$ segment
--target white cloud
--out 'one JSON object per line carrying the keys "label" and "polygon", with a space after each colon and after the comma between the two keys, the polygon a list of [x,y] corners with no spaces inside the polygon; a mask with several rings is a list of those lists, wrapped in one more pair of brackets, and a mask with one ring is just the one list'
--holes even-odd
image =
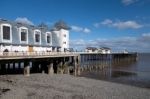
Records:
{"label": "white cloud", "polygon": [[121,2],[125,5],[128,6],[126,5],[130,5],[139,1],[140,0],[122,0]]}
{"label": "white cloud", "polygon": [[77,32],[90,33],[92,31],[90,29],[85,27],[85,28],[77,26],[73,26],[75,25],[71,26],[71,29],[76,32]]}
{"label": "white cloud", "polygon": [[100,25],[100,23],[94,23],[94,25],[93,23],[94,27],[98,28]]}
{"label": "white cloud", "polygon": [[78,39],[76,40],[71,40],[70,42],[70,46],[83,46],[87,43],[82,39]]}
{"label": "white cloud", "polygon": [[82,28],[77,26],[71,26],[71,29],[74,31],[78,32],[82,31]]}
{"label": "white cloud", "polygon": [[108,19],[106,19],[102,22],[101,23],[101,24],[106,25],[112,24],[112,20]]}
{"label": "white cloud", "polygon": [[89,46],[96,47],[108,47],[112,48],[113,51],[122,51],[126,49],[129,51],[147,52],[150,52],[150,33],[144,33],[139,37],[124,37],[109,39],[102,39],[86,40],[81,39],[75,40],[71,40],[71,44],[70,45],[72,48],[81,49],[83,50],[84,48]]}
{"label": "white cloud", "polygon": [[136,29],[141,28],[144,26],[140,24],[135,21],[129,21],[131,20],[127,21],[113,21],[109,19],[105,19],[105,20],[99,23],[95,23],[94,26],[97,28],[101,26],[102,25],[110,27],[114,27],[118,29]]}
{"label": "white cloud", "polygon": [[143,33],[142,36],[145,37],[150,37],[150,33]]}
{"label": "white cloud", "polygon": [[17,17],[15,21],[18,22],[25,24],[32,25],[34,25],[32,22],[25,17],[18,17],[18,19]]}
{"label": "white cloud", "polygon": [[83,31],[85,33],[90,33],[92,31],[90,29],[86,28],[84,28]]}
{"label": "white cloud", "polygon": [[116,22],[112,24],[112,26],[117,28],[120,29],[128,29],[126,28],[137,29],[143,27],[143,25],[141,25],[134,21],[125,21],[123,22]]}
{"label": "white cloud", "polygon": [[94,27],[99,28],[101,24],[102,25],[108,25],[108,26],[112,24],[113,22],[113,21],[109,19],[105,19],[104,21],[100,22],[94,23]]}
{"label": "white cloud", "polygon": [[[150,33],[144,33],[143,32],[142,37],[139,38],[138,41],[143,42],[149,42],[150,43]],[[150,45],[150,44],[149,44],[149,45]]]}

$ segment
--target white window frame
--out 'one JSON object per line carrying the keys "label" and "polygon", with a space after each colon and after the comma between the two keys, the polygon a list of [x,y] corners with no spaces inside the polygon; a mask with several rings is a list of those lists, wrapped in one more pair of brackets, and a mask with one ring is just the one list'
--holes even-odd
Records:
{"label": "white window frame", "polygon": [[[23,43],[28,44],[28,28],[24,27],[20,27],[19,30],[20,43]],[[27,35],[26,41],[21,41],[21,30],[24,29],[27,31],[26,34],[27,32],[26,37]]]}
{"label": "white window frame", "polygon": [[[12,43],[12,26],[10,24],[4,23],[6,24],[1,24],[1,38],[2,42],[8,43]],[[3,26],[7,26],[10,27],[10,40],[3,39]]]}
{"label": "white window frame", "polygon": [[[52,37],[51,32],[46,32],[46,36],[45,37],[46,43],[47,45],[51,45],[52,43]],[[50,35],[50,43],[47,43],[47,35]]]}
{"label": "white window frame", "polygon": [[[39,44],[40,46],[41,42],[41,31],[37,29],[38,30],[34,30],[34,44]],[[40,35],[40,42],[36,42],[35,34],[38,34],[39,33]],[[37,33],[37,32],[38,32],[38,33]]]}

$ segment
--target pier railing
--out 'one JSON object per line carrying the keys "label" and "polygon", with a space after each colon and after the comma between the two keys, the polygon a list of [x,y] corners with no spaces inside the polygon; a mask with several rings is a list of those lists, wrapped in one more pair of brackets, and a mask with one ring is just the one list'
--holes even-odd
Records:
{"label": "pier railing", "polygon": [[61,55],[59,56],[64,55],[76,55],[80,53],[74,52],[0,52],[0,57],[15,57],[19,56],[17,57],[22,56],[53,56],[58,55],[56,56]]}

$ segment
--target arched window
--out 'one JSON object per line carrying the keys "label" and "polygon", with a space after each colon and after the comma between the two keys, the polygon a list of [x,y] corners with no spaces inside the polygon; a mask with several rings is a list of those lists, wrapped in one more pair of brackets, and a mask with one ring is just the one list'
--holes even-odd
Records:
{"label": "arched window", "polygon": [[41,31],[39,30],[35,30],[34,33],[34,40],[35,44],[41,44]]}
{"label": "arched window", "polygon": [[19,28],[20,38],[20,42],[23,43],[28,43],[28,29],[25,27],[21,27]]}
{"label": "arched window", "polygon": [[46,32],[46,42],[47,44],[51,44],[51,39],[52,41],[51,37],[51,33],[50,32]]}
{"label": "arched window", "polygon": [[9,24],[2,24],[1,27],[1,32],[2,42],[7,42],[11,43],[12,41],[12,26]]}

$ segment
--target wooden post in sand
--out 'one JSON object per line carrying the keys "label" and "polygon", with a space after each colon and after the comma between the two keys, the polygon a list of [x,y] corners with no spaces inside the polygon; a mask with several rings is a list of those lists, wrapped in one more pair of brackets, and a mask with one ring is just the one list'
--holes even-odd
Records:
{"label": "wooden post in sand", "polygon": [[80,75],[80,56],[78,56],[78,60],[77,69],[77,75]]}
{"label": "wooden post in sand", "polygon": [[30,67],[29,62],[24,62],[24,76],[30,76]]}
{"label": "wooden post in sand", "polygon": [[48,73],[49,75],[53,75],[54,74],[53,63],[52,61],[48,66]]}
{"label": "wooden post in sand", "polygon": [[59,64],[60,74],[63,74],[64,71],[62,59]]}
{"label": "wooden post in sand", "polygon": [[77,76],[77,61],[76,56],[73,57],[74,61],[74,76]]}

